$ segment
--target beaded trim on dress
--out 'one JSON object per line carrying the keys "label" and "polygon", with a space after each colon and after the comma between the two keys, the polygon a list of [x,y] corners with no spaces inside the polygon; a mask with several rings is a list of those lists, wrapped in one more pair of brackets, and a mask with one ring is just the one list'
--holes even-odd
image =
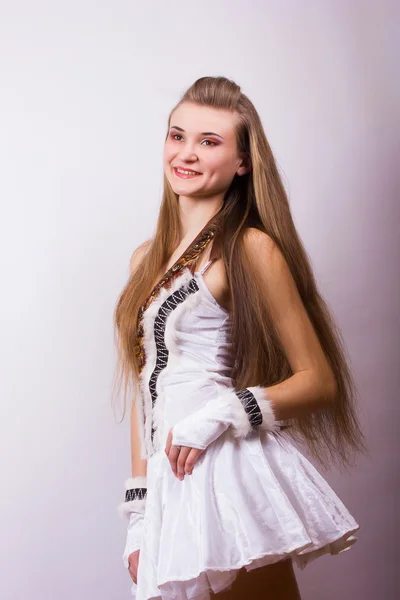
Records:
{"label": "beaded trim on dress", "polygon": [[[168,298],[162,303],[154,320],[154,336],[156,348],[156,363],[148,384],[152,401],[152,411],[154,411],[158,394],[157,391],[157,383],[160,373],[168,366],[169,350],[167,346],[165,335],[167,320],[171,312],[177,309],[178,305],[184,302],[189,295],[199,291],[199,287],[194,279],[191,279],[187,287],[183,286],[168,296]],[[151,439],[153,442],[155,429],[152,426]]]}

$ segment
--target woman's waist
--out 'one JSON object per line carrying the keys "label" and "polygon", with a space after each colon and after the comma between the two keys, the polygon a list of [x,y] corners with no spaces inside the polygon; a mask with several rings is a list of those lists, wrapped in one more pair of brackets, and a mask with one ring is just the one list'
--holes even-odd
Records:
{"label": "woman's waist", "polygon": [[226,368],[209,370],[201,367],[193,368],[178,368],[173,370],[164,372],[161,377],[160,382],[163,391],[167,393],[175,389],[188,387],[201,388],[209,386],[214,387],[219,385],[223,387],[232,387],[234,382],[231,376],[232,369]]}

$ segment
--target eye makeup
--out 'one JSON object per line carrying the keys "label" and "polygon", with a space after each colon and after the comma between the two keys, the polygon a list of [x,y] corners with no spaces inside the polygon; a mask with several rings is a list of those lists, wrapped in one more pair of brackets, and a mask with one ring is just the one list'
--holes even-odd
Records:
{"label": "eye makeup", "polygon": [[[180,137],[182,137],[181,134],[176,134],[172,133],[171,135],[171,139],[172,139],[179,142],[181,140],[175,138]],[[204,142],[206,141],[210,143],[211,144],[205,144],[208,145],[214,146],[218,145],[218,143],[214,141],[209,139],[206,139],[201,141]]]}
{"label": "eye makeup", "polygon": [[[224,138],[218,134],[217,133],[208,131],[209,132],[202,132],[198,135],[203,136],[208,136],[215,137],[221,140],[224,140]],[[174,130],[178,131],[184,133],[186,132],[181,128],[177,126],[171,126],[169,131]]]}

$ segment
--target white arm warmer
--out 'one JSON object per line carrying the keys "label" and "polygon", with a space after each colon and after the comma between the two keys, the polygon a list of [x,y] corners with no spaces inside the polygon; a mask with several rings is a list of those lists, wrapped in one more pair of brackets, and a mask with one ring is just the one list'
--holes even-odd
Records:
{"label": "white arm warmer", "polygon": [[255,427],[265,430],[274,431],[277,427],[271,402],[267,397],[265,389],[259,386],[252,386],[239,391],[228,389],[215,398],[207,402],[205,406],[199,409],[174,425],[173,430],[172,445],[186,446],[203,450],[231,426],[235,437],[244,438]]}
{"label": "white arm warmer", "polygon": [[147,493],[147,479],[144,475],[130,478],[125,481],[125,501],[118,506],[118,510],[121,517],[125,517],[129,519],[125,549],[122,557],[125,567],[128,568],[128,557],[134,552],[140,549],[143,529],[143,522],[145,510]]}

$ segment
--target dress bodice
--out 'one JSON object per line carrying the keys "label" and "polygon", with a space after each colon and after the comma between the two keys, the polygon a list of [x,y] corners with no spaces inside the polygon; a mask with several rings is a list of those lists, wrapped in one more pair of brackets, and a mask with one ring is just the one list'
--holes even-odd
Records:
{"label": "dress bodice", "polygon": [[230,338],[232,322],[229,312],[217,303],[204,280],[203,275],[206,268],[213,262],[209,261],[202,271],[194,273],[188,285],[196,289],[195,295],[196,302],[192,302],[189,310],[183,310],[173,324],[174,329],[173,333],[175,344],[175,348],[179,355],[179,361],[171,362],[168,374],[164,381],[170,376],[176,378],[181,374],[183,378],[195,377],[197,373],[216,378],[230,377],[232,370],[230,355],[231,340]]}

